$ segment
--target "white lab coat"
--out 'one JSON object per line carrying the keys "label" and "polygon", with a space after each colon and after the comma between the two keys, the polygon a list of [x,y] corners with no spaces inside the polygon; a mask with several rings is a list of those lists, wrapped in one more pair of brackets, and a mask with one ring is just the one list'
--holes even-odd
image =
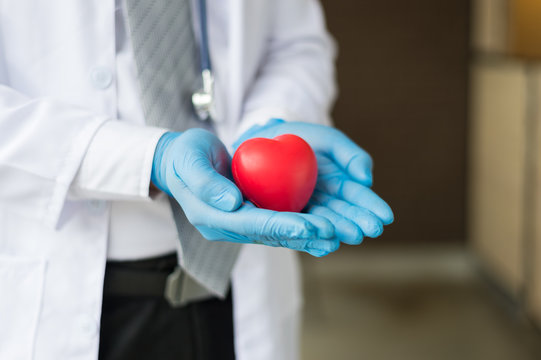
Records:
{"label": "white lab coat", "polygon": [[[69,197],[70,187],[94,135],[103,124],[116,119],[116,89],[91,76],[95,69],[115,69],[114,0],[0,0],[0,359],[96,359],[99,345],[99,324],[108,233],[109,202],[122,196],[112,193],[101,199]],[[311,0],[208,0],[208,13],[210,49],[216,80],[217,117],[222,121],[216,128],[218,135],[229,146],[244,129],[273,117],[312,122],[326,123],[330,104],[334,94],[332,44],[326,32],[319,4]],[[295,359],[297,346],[295,335],[301,301],[297,263],[291,251],[253,245],[244,247],[234,271],[233,278],[237,354],[240,360],[274,359]]]}

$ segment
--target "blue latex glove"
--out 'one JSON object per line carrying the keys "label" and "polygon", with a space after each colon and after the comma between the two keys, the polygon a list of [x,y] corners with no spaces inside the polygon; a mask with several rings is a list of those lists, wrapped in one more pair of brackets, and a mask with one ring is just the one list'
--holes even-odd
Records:
{"label": "blue latex glove", "polygon": [[241,192],[229,178],[231,158],[225,147],[217,137],[208,131],[200,129],[191,129],[182,133],[165,133],[159,141],[155,150],[151,181],[156,187],[175,198],[183,209],[188,219],[206,239],[244,243],[257,243],[272,246],[279,246],[301,251],[305,251],[315,256],[323,256],[335,250],[340,246],[334,235],[334,227],[325,217],[314,214],[303,214],[271,211],[257,208],[249,203],[244,203]]}
{"label": "blue latex glove", "polygon": [[343,243],[352,244],[360,244],[364,236],[373,238],[379,236],[383,231],[383,226],[393,222],[394,216],[390,207],[370,189],[372,182],[372,160],[370,156],[339,130],[327,126],[297,122],[286,122],[280,119],[271,119],[267,124],[254,126],[244,133],[234,144],[235,149],[245,140],[256,137],[272,138],[279,135],[289,133],[299,136],[309,143],[315,152],[318,164],[318,177],[314,193],[310,200],[305,212],[325,217],[332,222],[335,228],[335,238]]}

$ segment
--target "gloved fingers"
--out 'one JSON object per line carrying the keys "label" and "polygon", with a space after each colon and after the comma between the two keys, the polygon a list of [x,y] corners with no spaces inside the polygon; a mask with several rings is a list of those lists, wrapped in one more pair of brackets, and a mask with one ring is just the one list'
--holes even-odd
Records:
{"label": "gloved fingers", "polygon": [[195,225],[196,228],[206,240],[217,241],[227,240],[228,242],[241,243],[250,243],[250,240],[246,236],[226,231],[222,229],[213,228],[205,225]]}
{"label": "gloved fingers", "polygon": [[[311,222],[301,215],[294,213],[278,212],[249,206],[242,206],[237,212],[223,215],[223,229],[236,230],[241,233],[262,241],[306,240],[316,238],[320,230]],[[321,229],[322,233],[326,229]]]}
{"label": "gloved fingers", "polygon": [[316,157],[318,170],[318,178],[323,178],[328,179],[326,178],[343,177],[347,177],[345,171],[338,166],[335,161],[324,155],[320,153],[316,153]]}
{"label": "gloved fingers", "polygon": [[315,257],[321,257],[325,256],[329,254],[330,253],[323,250],[318,250],[308,249],[304,251],[311,255]]}
{"label": "gloved fingers", "polygon": [[319,240],[289,240],[280,242],[279,246],[287,248],[294,250],[307,252],[311,255],[318,257],[325,256],[335,251],[339,248],[339,241],[335,239],[323,239]]}
{"label": "gloved fingers", "polygon": [[[323,250],[315,246],[310,246],[311,240],[301,240],[279,241],[270,241],[268,240],[264,241],[255,239],[220,229],[214,229],[207,226],[197,226],[198,231],[208,240],[222,240],[226,239],[232,242],[258,244],[275,247],[285,247],[293,250],[304,251],[314,256],[319,257],[327,255],[332,251]],[[328,247],[328,244],[324,244],[323,248]],[[332,240],[324,240],[332,243]]]}
{"label": "gloved fingers", "polygon": [[361,184],[367,187],[371,187],[373,183],[372,166],[372,160],[367,153],[368,158],[364,158],[360,155],[354,158],[350,159],[349,164],[345,166],[338,163],[331,155],[322,153],[316,153],[316,155],[318,166],[318,175],[325,177],[339,176],[344,177],[348,177]]}
{"label": "gloved fingers", "polygon": [[[333,224],[329,220],[324,217],[302,212],[301,213],[291,212],[277,212],[283,216],[293,215],[296,217],[301,217],[303,218],[313,225],[314,225],[317,230],[317,239],[332,239],[335,235],[334,231],[335,231]],[[263,209],[257,207],[250,201],[248,200],[243,203],[243,208],[250,209],[257,209],[266,212],[270,212],[275,213],[275,211]]]}
{"label": "gloved fingers", "polygon": [[[276,212],[259,208],[242,208],[236,212],[226,216],[231,218],[228,223],[236,227],[233,217],[239,212],[244,212],[245,219],[241,219],[240,231],[248,237],[266,245],[276,246],[276,243],[283,247],[299,251],[311,250],[327,252],[334,251],[335,247],[332,240],[323,239],[319,236],[333,237],[334,233],[334,229],[330,223],[324,219],[315,221],[316,216],[312,215],[282,212]],[[311,221],[307,219],[311,217]]]}
{"label": "gloved fingers", "polygon": [[317,228],[317,235],[311,239],[299,241],[297,240],[286,240],[282,242],[282,246],[301,251],[313,252],[319,254],[323,252],[328,253],[336,251],[339,247],[339,242],[335,236],[335,226],[325,217],[312,214],[298,213],[281,213],[284,214],[292,214],[296,216],[300,216],[307,220]]}
{"label": "gloved fingers", "polygon": [[335,226],[335,235],[336,239],[344,243],[352,245],[357,245],[361,243],[363,239],[363,233],[358,225],[326,206],[320,205],[315,202],[313,202],[307,209],[309,213],[321,216],[326,218]]}
{"label": "gloved fingers", "polygon": [[235,184],[230,180],[224,176],[228,174],[231,159],[224,146],[220,141],[213,141],[202,145],[202,148],[197,148],[198,144],[190,145],[189,141],[184,152],[178,160],[173,162],[174,174],[177,179],[172,179],[167,183],[176,182],[181,179],[192,193],[199,199],[212,206],[223,211],[232,211],[237,209],[242,203],[242,194]]}
{"label": "gloved fingers", "polygon": [[317,231],[317,239],[333,239],[335,236],[335,227],[333,223],[328,219],[326,217],[320,216],[316,214],[306,213],[289,213],[302,217],[308,221],[316,227]]}
{"label": "gloved fingers", "polygon": [[[224,212],[214,208],[198,200],[188,190],[175,195],[184,210],[189,221],[199,229],[205,229],[202,233],[208,240],[220,240],[249,243],[260,243],[272,246],[286,246],[295,250],[305,250],[308,242],[319,239],[319,234],[333,237],[335,228],[325,219],[314,216],[316,215],[279,212],[257,208],[250,204],[245,204],[236,211],[232,212]],[[328,247],[320,249],[327,251]]]}
{"label": "gloved fingers", "polygon": [[[299,124],[307,127],[305,140],[312,146],[314,151],[326,154],[330,158],[336,162],[337,165],[353,179],[367,187],[373,186],[373,177],[372,172],[373,162],[371,156],[343,133],[337,129],[320,125],[306,124]],[[299,131],[299,136],[303,137],[303,133]]]}
{"label": "gloved fingers", "polygon": [[380,218],[379,218],[366,208],[360,207],[339,199],[320,192],[316,192],[313,197],[313,201],[321,205],[346,218],[357,225],[365,236],[373,238],[380,236],[383,231],[383,223]]}
{"label": "gloved fingers", "polygon": [[[352,178],[366,187],[371,187],[373,184],[373,178],[372,169],[373,165],[372,158],[363,150],[351,142],[351,145],[355,145],[356,149],[350,149],[348,154],[344,149],[336,150],[333,154],[336,161],[344,168],[346,173]],[[346,144],[338,144],[334,147],[343,146]]]}
{"label": "gloved fingers", "polygon": [[321,192],[343,200],[359,207],[366,209],[378,217],[385,226],[393,222],[394,216],[392,211],[388,204],[370,189],[369,188],[349,179],[346,177],[338,177],[318,177],[318,181],[316,185],[316,189]]}
{"label": "gloved fingers", "polygon": [[[305,251],[316,256],[322,256],[337,250],[340,242],[335,239],[335,229],[332,223],[326,218],[312,214],[279,212],[277,216],[282,217],[294,216],[295,217],[302,217],[315,227],[316,232],[314,237],[307,239],[291,239],[281,240],[279,243],[280,246],[300,251]],[[252,203],[249,202],[245,205],[250,208],[257,209]]]}
{"label": "gloved fingers", "polygon": [[310,253],[311,251],[315,253],[325,252],[327,254],[331,253],[339,249],[340,243],[339,239],[333,238],[335,239],[318,239],[310,241],[306,244],[305,252],[306,251]]}

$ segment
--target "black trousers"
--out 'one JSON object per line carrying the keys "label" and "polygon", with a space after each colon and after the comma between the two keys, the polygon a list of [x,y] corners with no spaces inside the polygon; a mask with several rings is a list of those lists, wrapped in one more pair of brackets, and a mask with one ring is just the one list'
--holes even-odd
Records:
{"label": "black trousers", "polygon": [[[170,360],[235,360],[233,336],[233,318],[231,293],[224,301],[216,298],[196,302],[177,308],[172,308],[163,296],[141,296],[109,294],[105,290],[103,300],[100,337],[99,360],[144,360],[149,359]],[[150,260],[127,262],[112,262],[107,264],[106,277],[107,283],[108,274],[116,268],[131,269],[135,271],[165,271],[170,273],[176,265],[176,255]]]}

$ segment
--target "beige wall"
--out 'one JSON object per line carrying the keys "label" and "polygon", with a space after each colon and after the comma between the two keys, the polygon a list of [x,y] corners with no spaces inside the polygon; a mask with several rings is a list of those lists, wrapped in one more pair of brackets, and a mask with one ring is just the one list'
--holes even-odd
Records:
{"label": "beige wall", "polygon": [[525,310],[541,326],[541,64],[533,64],[510,59],[481,59],[477,60],[472,67],[471,94],[471,107],[469,193],[470,224],[469,233],[472,247],[486,270],[500,285],[520,303],[525,305]]}
{"label": "beige wall", "polygon": [[533,137],[532,152],[532,162],[534,169],[532,173],[534,177],[531,188],[532,196],[534,199],[533,213],[531,215],[532,232],[525,247],[526,251],[526,268],[529,273],[527,280],[528,284],[527,299],[528,308],[537,320],[537,324],[541,324],[541,64],[535,70],[532,76],[536,92],[532,97],[532,101],[536,103],[532,115],[536,122],[534,127],[535,133]]}
{"label": "beige wall", "polygon": [[525,168],[525,134],[524,130],[526,109],[526,79],[524,67],[516,61],[478,61],[472,69],[470,156],[470,235],[473,246],[483,261],[499,282],[513,293],[517,295],[524,281],[522,261],[523,219],[524,202],[523,191]]}
{"label": "beige wall", "polygon": [[541,57],[541,0],[475,0],[474,5],[472,43],[475,56],[471,70],[470,101],[470,116],[469,229],[471,244],[488,273],[521,304],[525,305],[525,309],[541,326]]}

